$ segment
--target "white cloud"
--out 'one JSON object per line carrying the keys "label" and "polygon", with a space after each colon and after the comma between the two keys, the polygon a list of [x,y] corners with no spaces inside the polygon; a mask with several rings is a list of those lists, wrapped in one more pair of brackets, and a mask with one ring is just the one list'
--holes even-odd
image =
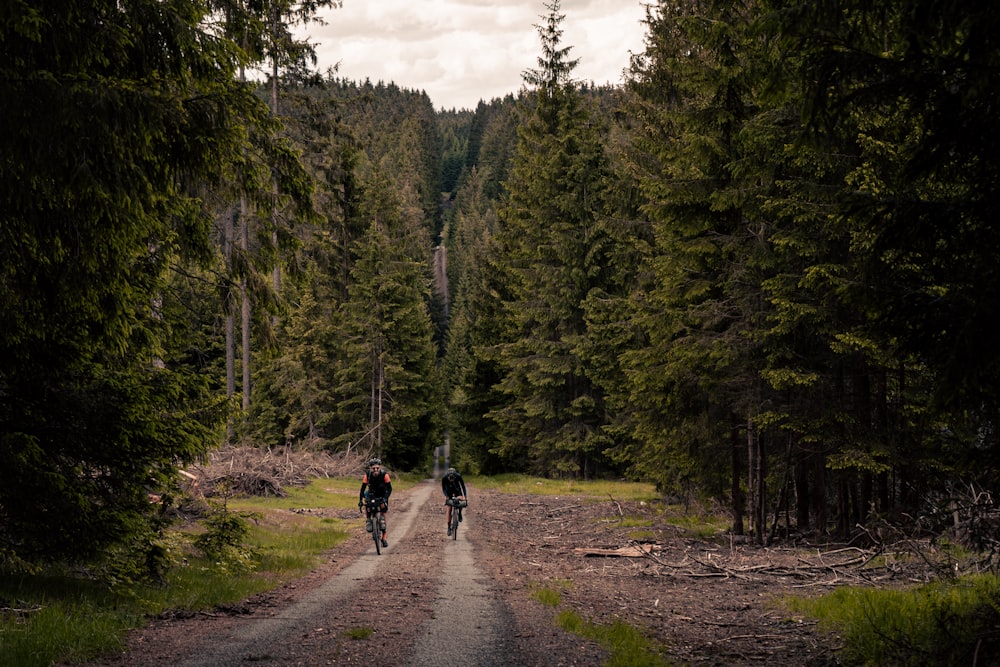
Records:
{"label": "white cloud", "polygon": [[[541,45],[534,25],[542,23],[547,11],[542,0],[344,0],[344,8],[326,11],[322,16],[327,25],[310,25],[299,33],[316,43],[321,71],[340,62],[339,76],[356,81],[391,82],[403,88],[425,91],[437,108],[474,108],[480,99],[488,101],[520,89],[522,71],[536,67]],[[644,27],[640,22],[645,14],[640,0],[563,0],[563,46],[573,46],[569,56],[580,61],[573,75],[578,79],[600,84],[621,82],[621,72],[628,64],[629,52],[642,50]]]}

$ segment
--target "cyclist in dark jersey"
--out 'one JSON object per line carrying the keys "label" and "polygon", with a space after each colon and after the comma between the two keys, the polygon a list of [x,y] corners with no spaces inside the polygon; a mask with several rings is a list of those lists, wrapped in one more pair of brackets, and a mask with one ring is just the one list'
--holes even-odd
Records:
{"label": "cyclist in dark jersey", "polygon": [[[446,501],[457,496],[462,499],[467,499],[467,492],[464,480],[455,468],[449,468],[442,479],[442,491],[445,495]],[[447,533],[450,537],[452,531],[451,527],[452,509],[452,505],[447,504]],[[461,509],[459,509],[459,521],[462,521]]]}
{"label": "cyclist in dark jersey", "polygon": [[[388,499],[392,492],[392,487],[389,473],[383,469],[381,459],[373,458],[369,462],[367,471],[362,480],[359,495],[359,507],[363,506],[366,497],[383,498],[384,501],[379,508],[379,515],[380,527],[383,533],[381,543],[383,547],[389,546],[385,538],[386,526],[385,514],[388,509]],[[372,529],[370,516],[366,521],[366,528],[370,533]]]}

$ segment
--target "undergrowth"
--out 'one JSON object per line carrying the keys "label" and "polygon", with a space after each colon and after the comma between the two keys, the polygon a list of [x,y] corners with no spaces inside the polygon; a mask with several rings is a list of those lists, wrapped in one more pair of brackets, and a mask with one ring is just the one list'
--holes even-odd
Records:
{"label": "undergrowth", "polygon": [[157,581],[141,581],[130,572],[122,574],[104,562],[86,573],[53,565],[41,570],[0,572],[0,667],[47,667],[53,663],[80,664],[122,649],[126,631],[142,626],[146,619],[169,610],[194,611],[234,603],[303,575],[318,562],[321,554],[348,538],[349,522],[322,518],[288,509],[350,507],[356,504],[358,481],[321,479],[303,488],[292,488],[286,498],[255,498],[234,500],[210,510],[200,523],[167,531],[153,544],[158,558]]}
{"label": "undergrowth", "polygon": [[842,658],[847,664],[868,665],[912,665],[919,664],[956,665],[997,664],[1000,659],[1000,578],[996,575],[976,575],[948,581],[937,582],[905,590],[844,587],[816,599],[796,599],[787,601],[790,608],[819,619],[822,626],[837,632],[843,640]]}
{"label": "undergrowth", "polygon": [[597,641],[609,651],[610,655],[603,667],[666,667],[669,663],[654,650],[655,645],[636,628],[618,619],[610,624],[598,624],[587,621],[573,610],[562,610],[556,617],[556,624],[568,631],[590,640]]}

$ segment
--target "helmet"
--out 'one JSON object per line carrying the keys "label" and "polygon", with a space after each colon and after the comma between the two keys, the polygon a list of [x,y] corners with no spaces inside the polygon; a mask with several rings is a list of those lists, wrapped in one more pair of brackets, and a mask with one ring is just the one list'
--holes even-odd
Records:
{"label": "helmet", "polygon": [[452,467],[447,470],[446,475],[449,476],[456,476],[458,473],[456,469]]}
{"label": "helmet", "polygon": [[377,465],[381,467],[382,463],[381,459],[376,457],[369,460],[368,464],[369,468]]}

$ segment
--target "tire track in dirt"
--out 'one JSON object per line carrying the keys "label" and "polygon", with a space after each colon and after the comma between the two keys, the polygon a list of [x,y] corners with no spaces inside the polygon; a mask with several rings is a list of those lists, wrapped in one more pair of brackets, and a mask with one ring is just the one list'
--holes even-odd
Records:
{"label": "tire track in dirt", "polygon": [[422,628],[422,633],[415,644],[408,667],[436,667],[447,664],[459,664],[471,667],[486,667],[493,666],[516,667],[521,664],[516,659],[512,640],[513,622],[509,612],[484,582],[488,581],[476,565],[472,544],[462,537],[471,525],[475,526],[475,512],[467,512],[457,539],[445,539],[441,565],[442,577],[434,604],[434,615]]}

